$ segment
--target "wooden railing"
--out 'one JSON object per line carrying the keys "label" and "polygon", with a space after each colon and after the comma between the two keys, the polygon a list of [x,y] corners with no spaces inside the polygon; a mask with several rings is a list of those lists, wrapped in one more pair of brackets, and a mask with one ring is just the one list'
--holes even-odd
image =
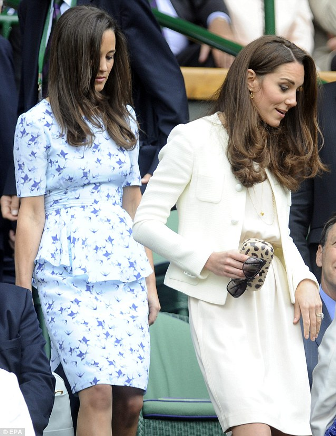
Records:
{"label": "wooden railing", "polygon": [[[218,89],[222,84],[227,74],[227,69],[217,68],[203,68],[185,67],[181,67],[181,70],[184,77],[187,95],[189,100],[211,100]],[[332,71],[328,71],[324,72],[319,72],[319,78],[323,81],[327,82],[336,81],[336,72]]]}

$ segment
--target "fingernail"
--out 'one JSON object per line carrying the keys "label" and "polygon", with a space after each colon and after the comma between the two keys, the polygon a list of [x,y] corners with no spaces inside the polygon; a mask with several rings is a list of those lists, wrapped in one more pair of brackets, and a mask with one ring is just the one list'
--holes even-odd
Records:
{"label": "fingernail", "polygon": [[18,215],[18,210],[12,210],[11,213],[13,215]]}

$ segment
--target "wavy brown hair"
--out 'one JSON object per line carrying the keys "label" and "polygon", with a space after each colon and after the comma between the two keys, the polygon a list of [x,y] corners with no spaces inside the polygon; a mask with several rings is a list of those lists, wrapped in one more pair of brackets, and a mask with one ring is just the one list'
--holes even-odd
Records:
{"label": "wavy brown hair", "polygon": [[[132,148],[136,144],[137,138],[130,129],[129,120],[130,115],[127,109],[127,105],[132,104],[131,78],[126,41],[113,18],[104,11],[94,7],[84,6],[78,6],[69,9],[59,19],[53,33],[50,54],[50,69],[48,87],[50,103],[55,117],[61,128],[62,133],[66,133],[68,143],[74,146],[91,145],[94,139],[94,134],[88,123],[98,128],[105,127],[110,136],[121,147],[128,149]],[[116,50],[114,64],[102,92],[95,91],[95,79],[99,71],[102,36],[106,30],[111,30],[115,33],[116,43]]]}
{"label": "wavy brown hair", "polygon": [[[286,39],[275,36],[263,36],[249,44],[240,51],[229,70],[225,80],[217,95],[214,112],[219,111],[223,113],[224,123],[229,136],[227,154],[234,174],[246,188],[266,179],[265,168],[271,170],[281,184],[291,190],[296,190],[301,182],[305,179],[316,175],[325,168],[318,155],[317,92],[317,74],[313,59],[304,51]],[[279,127],[273,128],[262,121],[250,97],[247,81],[247,71],[252,68],[260,82],[264,76],[275,71],[279,66],[292,62],[297,62],[304,66],[304,81],[301,92],[297,92],[297,105],[289,110]]]}

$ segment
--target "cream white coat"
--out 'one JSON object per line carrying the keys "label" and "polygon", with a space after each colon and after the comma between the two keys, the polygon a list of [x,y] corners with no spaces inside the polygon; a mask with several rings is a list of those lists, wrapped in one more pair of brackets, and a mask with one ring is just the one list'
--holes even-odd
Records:
{"label": "cream white coat", "polygon": [[[217,252],[238,249],[244,219],[247,189],[235,178],[231,171],[231,167],[226,155],[228,136],[217,115],[215,114],[174,128],[169,137],[167,145],[160,152],[160,163],[149,183],[135,217],[134,226],[134,238],[171,262],[165,278],[167,285],[188,295],[215,304],[224,304],[227,296],[226,287],[229,279],[215,275],[203,267],[212,252]],[[267,175],[273,190],[280,229],[282,247],[276,247],[276,254],[281,260],[286,270],[291,301],[294,302],[295,290],[300,281],[306,278],[316,281],[315,277],[310,272],[289,235],[288,221],[291,198],[289,191],[281,186],[268,170]],[[171,208],[176,204],[178,210],[179,224],[178,233],[173,232],[166,225]]]}

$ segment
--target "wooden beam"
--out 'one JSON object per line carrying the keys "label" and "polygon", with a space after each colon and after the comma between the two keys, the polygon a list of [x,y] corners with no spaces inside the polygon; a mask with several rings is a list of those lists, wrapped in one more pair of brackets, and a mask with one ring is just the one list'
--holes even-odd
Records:
{"label": "wooden beam", "polygon": [[[185,83],[187,95],[189,100],[212,100],[216,91],[220,88],[227,74],[227,69],[217,68],[207,68],[181,67],[181,69]],[[336,81],[336,72],[332,71],[327,71],[325,72],[319,72],[320,79],[327,82]]]}
{"label": "wooden beam", "polygon": [[318,72],[318,75],[320,79],[326,82],[331,82],[336,81],[336,71],[325,71],[321,72]]}

